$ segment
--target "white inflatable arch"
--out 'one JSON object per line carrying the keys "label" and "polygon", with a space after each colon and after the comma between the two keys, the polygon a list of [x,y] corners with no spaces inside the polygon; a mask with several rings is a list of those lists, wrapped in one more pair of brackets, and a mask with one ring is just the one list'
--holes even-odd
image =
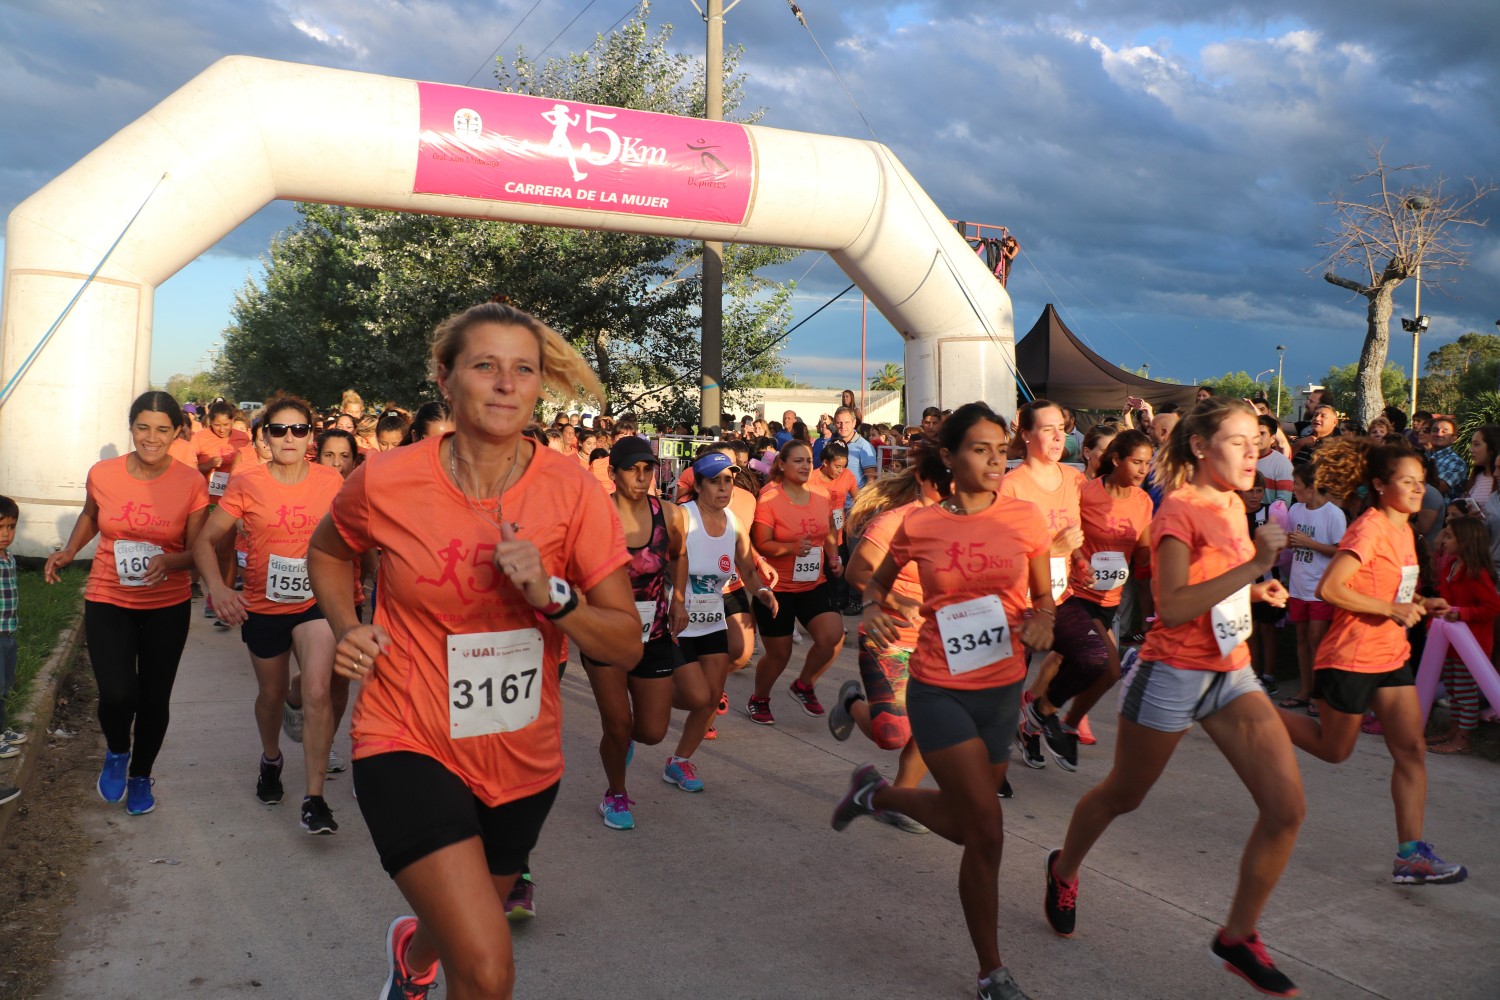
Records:
{"label": "white inflatable arch", "polygon": [[[1,376],[9,391],[0,410],[0,489],[22,505],[17,553],[40,556],[62,542],[81,508],[85,473],[94,461],[129,451],[126,412],[133,397],[148,387],[154,289],[274,198],[827,251],[904,337],[908,413],[982,398],[1013,411],[1013,317],[1007,293],[887,148],[864,141],[597,107],[237,56],[222,59],[14,209],[7,222]],[[77,300],[39,352],[37,346],[77,294]]]}

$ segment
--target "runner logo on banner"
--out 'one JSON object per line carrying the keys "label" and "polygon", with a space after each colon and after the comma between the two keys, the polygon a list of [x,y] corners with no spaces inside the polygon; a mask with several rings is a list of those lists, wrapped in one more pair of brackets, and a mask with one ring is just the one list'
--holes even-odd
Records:
{"label": "runner logo on banner", "polygon": [[430,83],[418,83],[421,128],[413,193],[447,195],[499,201],[739,225],[747,220],[754,183],[754,153],[748,130],[736,124]]}

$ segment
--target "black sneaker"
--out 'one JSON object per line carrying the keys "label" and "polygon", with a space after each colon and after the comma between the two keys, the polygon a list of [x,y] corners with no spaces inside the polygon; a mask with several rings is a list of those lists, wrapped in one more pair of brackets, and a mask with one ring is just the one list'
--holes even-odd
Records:
{"label": "black sneaker", "polygon": [[1061,851],[1053,850],[1046,858],[1046,892],[1044,904],[1044,911],[1048,922],[1054,932],[1063,937],[1071,937],[1074,931],[1076,920],[1076,900],[1078,884],[1076,879],[1070,884],[1065,884],[1056,878],[1053,871],[1054,862]]}
{"label": "black sneaker", "polygon": [[861,617],[863,614],[863,602],[861,597],[857,596],[853,596],[843,610],[843,615],[847,617]]}
{"label": "black sneaker", "polygon": [[1029,767],[1038,769],[1046,767],[1046,759],[1041,752],[1041,733],[1028,731],[1024,710],[1023,717],[1018,726],[1015,739],[1016,745],[1020,753],[1022,762]]}
{"label": "black sneaker", "polygon": [[1066,771],[1073,772],[1078,769],[1078,758],[1077,753],[1078,737],[1076,732],[1069,733],[1062,723],[1058,712],[1042,718],[1042,732],[1050,752],[1059,765]]}
{"label": "black sneaker", "polygon": [[873,794],[888,783],[871,764],[864,764],[853,771],[847,791],[836,806],[831,821],[832,828],[837,831],[845,830],[853,819],[863,815],[872,815],[877,811],[873,804]]}
{"label": "black sneaker", "polygon": [[1014,791],[1007,777],[1003,782],[998,794],[999,799],[1008,800],[1014,798]]}
{"label": "black sneaker", "polygon": [[1298,997],[1300,992],[1290,979],[1276,968],[1260,938],[1258,932],[1242,942],[1232,945],[1224,944],[1222,928],[1215,937],[1211,946],[1211,953],[1222,961],[1225,969],[1238,975],[1261,993],[1277,997]]}
{"label": "black sneaker", "polygon": [[256,790],[256,796],[263,804],[272,805],[279,804],[282,800],[284,792],[281,780],[281,774],[284,761],[284,755],[274,761],[268,761],[263,754],[260,761],[259,774]]}
{"label": "black sneaker", "polygon": [[21,788],[14,786],[0,784],[0,805],[5,804],[17,798],[21,795]]}
{"label": "black sneaker", "polygon": [[313,835],[330,835],[337,832],[338,826],[332,815],[331,810],[322,796],[305,796],[302,802],[300,818],[302,829]]}

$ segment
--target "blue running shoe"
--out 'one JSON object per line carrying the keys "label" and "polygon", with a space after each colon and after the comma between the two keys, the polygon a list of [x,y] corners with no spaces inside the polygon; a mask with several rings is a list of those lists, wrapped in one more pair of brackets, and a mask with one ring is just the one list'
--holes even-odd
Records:
{"label": "blue running shoe", "polygon": [[131,815],[143,815],[153,811],[156,803],[152,789],[154,778],[137,776],[128,778],[126,805],[127,812]]}
{"label": "blue running shoe", "polygon": [[626,769],[630,767],[632,762],[636,746],[636,741],[632,738],[629,742],[625,758],[625,763]]}
{"label": "blue running shoe", "polygon": [[697,776],[694,766],[690,760],[673,756],[666,766],[662,776],[664,782],[674,784],[681,789],[688,792],[700,792],[705,788],[704,784]]}
{"label": "blue running shoe", "polygon": [[102,799],[107,802],[118,803],[126,794],[127,770],[130,753],[118,754],[106,751],[105,759],[96,787]]}
{"label": "blue running shoe", "polygon": [[610,794],[607,790],[605,796],[599,807],[599,811],[605,825],[611,829],[622,830],[630,830],[634,828],[634,819],[629,807],[635,803],[623,793]]}

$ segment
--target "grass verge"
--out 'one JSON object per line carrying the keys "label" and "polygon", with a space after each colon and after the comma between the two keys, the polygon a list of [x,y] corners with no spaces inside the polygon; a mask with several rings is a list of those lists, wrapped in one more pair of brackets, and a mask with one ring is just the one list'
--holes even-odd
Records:
{"label": "grass verge", "polygon": [[90,570],[87,562],[76,563],[62,571],[62,582],[50,586],[43,581],[40,561],[21,560],[18,567],[19,608],[17,683],[6,700],[6,720],[13,720],[26,704],[34,679],[55,648],[61,634],[82,610],[82,589]]}

